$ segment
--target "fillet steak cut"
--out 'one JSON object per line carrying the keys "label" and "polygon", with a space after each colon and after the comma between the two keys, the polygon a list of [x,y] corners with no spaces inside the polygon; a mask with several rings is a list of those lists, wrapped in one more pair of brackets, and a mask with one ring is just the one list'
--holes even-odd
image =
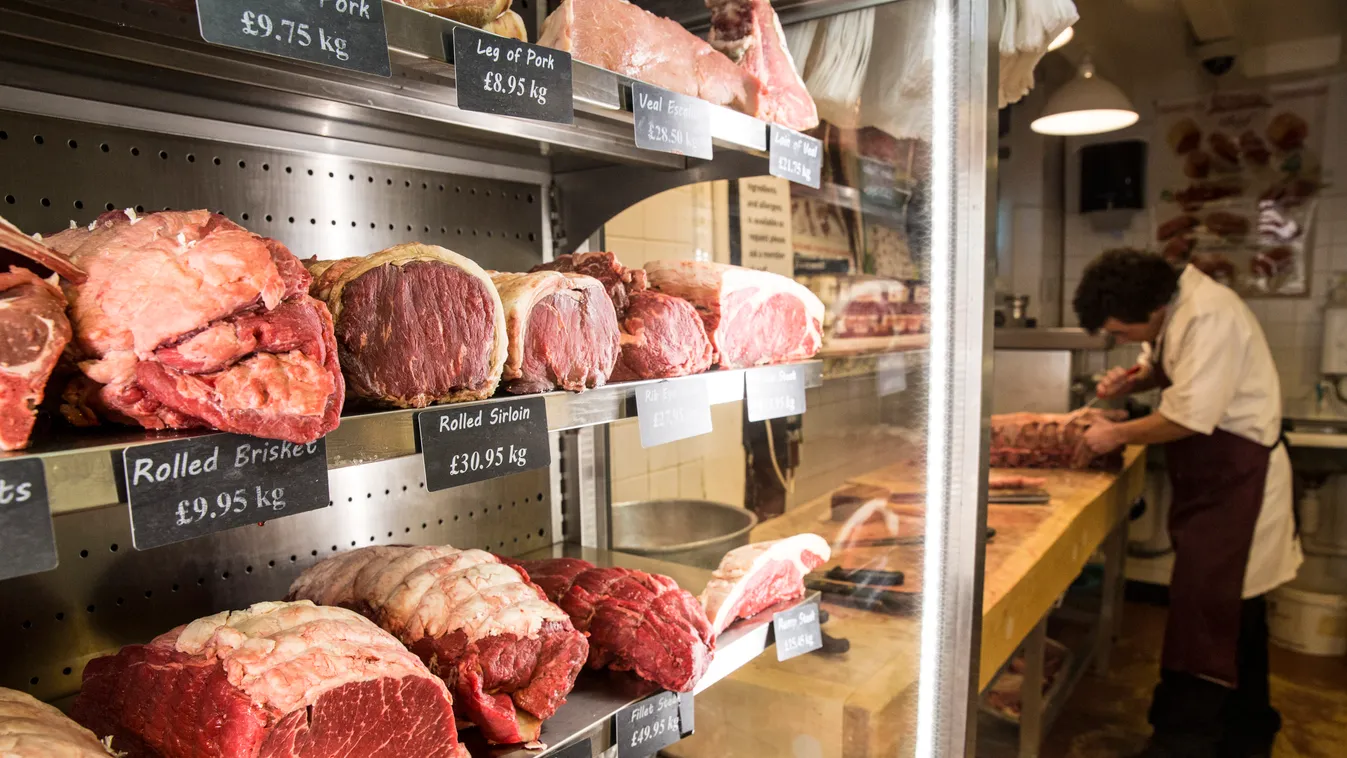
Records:
{"label": "fillet steak cut", "polygon": [[714,635],[704,612],[693,596],[680,588],[670,577],[617,567],[600,568],[580,559],[562,558],[518,562],[543,589],[569,616],[575,627],[589,636],[589,667],[631,672],[666,689],[681,692],[690,692],[709,666],[714,648]]}
{"label": "fillet steak cut", "polygon": [[501,744],[526,743],[538,740],[542,720],[552,716],[570,691],[589,651],[584,636],[524,573],[487,552],[436,546],[373,546],[325,559],[300,575],[290,587],[289,598],[349,608],[369,618],[402,641],[441,678],[453,694],[460,725],[475,723],[490,742]]}
{"label": "fillet steak cut", "polygon": [[307,294],[310,278],[301,263],[279,242],[255,235],[220,215],[200,210],[136,215],[133,211],[105,213],[87,227],[74,227],[46,238],[47,245],[89,273],[86,282],[66,285],[74,336],[72,350],[82,374],[67,387],[62,413],[75,424],[89,425],[103,418],[153,429],[203,427],[300,443],[312,442],[338,426],[344,390],[328,309]]}
{"label": "fillet steak cut", "polygon": [[604,284],[615,308],[621,333],[621,352],[610,378],[616,381],[669,378],[706,371],[712,364],[712,348],[700,318],[691,304],[680,298],[648,291],[645,270],[625,268],[610,251],[561,255],[553,261],[536,266],[533,271],[552,270],[581,273],[596,278]]}
{"label": "fillet steak cut", "polygon": [[762,83],[763,90],[755,116],[789,128],[803,131],[817,126],[819,121],[817,108],[797,70],[788,48],[780,21],[769,0],[704,0],[711,13],[709,43]]}
{"label": "fillet steak cut", "polygon": [[509,349],[502,376],[507,391],[514,394],[545,392],[558,388],[575,391],[602,386],[612,373],[619,353],[620,334],[615,310],[603,284],[597,279],[580,274],[540,271],[529,273],[492,273],[491,278],[497,289],[505,309]]}
{"label": "fillet steak cut", "polygon": [[351,610],[297,603],[265,602],[240,611],[218,613],[176,628],[145,645],[134,645],[88,663],[72,711],[75,719],[131,758],[193,758],[201,756],[276,758],[424,758],[469,758],[457,738],[451,699],[443,683],[393,637]]}
{"label": "fillet steak cut", "polygon": [[441,247],[408,242],[365,257],[308,262],[314,280],[309,293],[327,304],[334,320],[337,349],[351,396],[382,406],[420,408],[431,404],[477,400],[492,396],[499,382],[507,353],[504,308],[489,275],[475,262]]}
{"label": "fillet steak cut", "polygon": [[750,544],[735,549],[726,554],[699,598],[717,636],[738,619],[749,618],[777,604],[804,597],[804,576],[828,560],[831,552],[827,541],[815,534],[805,533],[778,540]]}
{"label": "fillet steak cut", "polygon": [[737,66],[725,56],[672,20],[654,15],[624,0],[565,0],[544,21],[538,44],[570,52],[574,59],[654,85],[753,115],[759,111],[762,85],[754,76]]}
{"label": "fillet steak cut", "polygon": [[11,267],[7,273],[0,273],[0,450],[22,450],[28,445],[49,378],[72,335],[70,323],[66,315],[66,299],[59,287],[24,268]]}
{"label": "fillet steak cut", "polygon": [[109,758],[111,754],[93,733],[77,724],[56,708],[18,691],[0,688],[0,756],[19,758]]}
{"label": "fillet steak cut", "polygon": [[717,363],[725,368],[741,368],[806,359],[816,354],[821,347],[824,306],[816,295],[792,279],[777,274],[718,263],[680,260],[648,262],[645,267],[650,286],[655,291],[685,299],[692,303],[701,317],[714,349]]}
{"label": "fillet steak cut", "polygon": [[1095,454],[1084,444],[1084,434],[1091,426],[1102,421],[1118,421],[1126,418],[1125,412],[1086,408],[1065,414],[1023,413],[999,414],[991,416],[991,436],[990,463],[991,467],[1028,468],[1108,469],[1121,467],[1122,450],[1101,456]]}

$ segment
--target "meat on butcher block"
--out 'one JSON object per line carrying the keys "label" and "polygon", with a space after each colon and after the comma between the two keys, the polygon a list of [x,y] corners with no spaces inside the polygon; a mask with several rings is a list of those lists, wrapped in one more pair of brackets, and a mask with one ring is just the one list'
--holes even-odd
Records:
{"label": "meat on butcher block", "polygon": [[75,719],[101,737],[111,736],[114,749],[131,758],[186,758],[198,756],[255,756],[259,758],[469,758],[458,740],[450,695],[444,684],[392,636],[351,610],[297,603],[265,602],[240,611],[218,613],[177,628],[144,645],[129,645],[116,654],[89,661],[84,671],[82,688],[71,709]]}
{"label": "meat on butcher block", "polygon": [[27,448],[49,378],[72,335],[71,325],[66,315],[66,299],[59,287],[24,268],[14,266],[6,273],[0,273],[0,450],[11,451]]}
{"label": "meat on butcher block", "polygon": [[19,758],[108,758],[112,755],[94,733],[80,726],[56,708],[21,692],[0,688],[0,756]]}
{"label": "meat on butcher block", "polygon": [[522,571],[481,550],[460,550],[446,546],[373,546],[330,557],[307,570],[292,583],[288,598],[354,609],[398,638],[439,676],[454,694],[454,707],[460,722],[476,724],[488,741],[502,745],[537,741],[543,720],[553,715],[571,690],[589,652],[585,637]]}
{"label": "meat on butcher block", "polygon": [[711,339],[718,365],[728,368],[742,368],[807,359],[817,354],[822,344],[823,303],[809,289],[787,277],[772,273],[719,263],[680,260],[648,262],[645,267],[650,287],[656,291],[688,300],[695,306]]}
{"label": "meat on butcher block", "polygon": [[704,0],[711,13],[711,26],[708,40],[712,46],[733,60],[762,83],[763,91],[755,116],[789,128],[803,131],[818,126],[819,119],[816,105],[799,74],[787,46],[782,26],[769,0]]}
{"label": "meat on butcher block", "polygon": [[715,636],[698,600],[669,577],[618,567],[598,567],[581,559],[559,558],[519,562],[532,578],[569,615],[576,628],[588,635],[590,645],[588,663],[591,668],[605,668],[629,672],[671,691],[690,692],[710,664]]}
{"label": "meat on butcher block", "polygon": [[417,409],[435,403],[479,400],[493,395],[501,377],[507,353],[504,307],[489,274],[474,262],[442,247],[408,242],[368,256],[307,263],[314,278],[310,293],[327,304],[333,315],[338,352],[351,395],[376,405]]}
{"label": "meat on butcher block", "polygon": [[138,215],[131,211],[105,213],[87,227],[73,227],[46,238],[47,245],[87,272],[85,282],[65,284],[73,330],[72,350],[82,374],[65,389],[62,413],[76,425],[89,425],[105,419],[156,429],[207,428],[303,443],[318,439],[338,425],[344,391],[329,312],[323,304],[308,296],[310,277],[298,259],[281,243],[252,233],[223,216],[203,210]]}
{"label": "meat on butcher block", "polygon": [[749,618],[779,603],[798,599],[804,595],[804,576],[830,559],[831,552],[827,541],[815,534],[806,533],[778,540],[755,543],[736,548],[725,555],[699,598],[717,636],[738,619]]}
{"label": "meat on butcher block", "polygon": [[1084,433],[1095,424],[1106,421],[1120,421],[1126,418],[1126,412],[1089,408],[1084,408],[1067,414],[1050,414],[1025,412],[993,415],[991,421],[990,466],[1001,468],[1056,468],[1077,469],[1122,467],[1122,450],[1101,456],[1095,454],[1084,444]]}
{"label": "meat on butcher block", "polygon": [[753,115],[757,113],[763,88],[757,78],[672,20],[655,15],[624,0],[564,0],[544,21],[538,44],[570,52],[575,59],[660,87]]}
{"label": "meat on butcher block", "polygon": [[602,386],[612,373],[619,354],[620,335],[615,310],[604,286],[598,279],[580,274],[538,271],[530,273],[490,273],[505,309],[509,349],[502,376],[506,391],[515,394],[545,392],[559,388],[576,391]]}
{"label": "meat on butcher block", "polygon": [[617,315],[621,336],[621,351],[610,379],[616,381],[639,380],[676,377],[705,371],[711,367],[713,352],[703,324],[694,307],[684,299],[648,290],[645,270],[626,268],[611,251],[561,255],[554,261],[537,266],[533,270],[553,270],[582,273],[599,279],[607,289]]}

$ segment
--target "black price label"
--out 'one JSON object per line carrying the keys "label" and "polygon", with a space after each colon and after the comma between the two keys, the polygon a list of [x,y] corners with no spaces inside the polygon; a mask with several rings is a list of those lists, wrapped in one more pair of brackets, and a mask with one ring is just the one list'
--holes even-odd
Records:
{"label": "black price label", "polygon": [[457,27],[449,34],[445,34],[446,58],[454,64],[457,89],[457,104],[460,109],[551,122],[569,124],[574,120],[573,109],[572,58],[570,53],[519,41],[471,28]]}
{"label": "black price label", "polygon": [[638,82],[632,82],[632,105],[634,117],[634,133],[636,145],[641,148],[710,160],[712,156],[712,144],[709,106],[705,101]]}
{"label": "black price label", "polygon": [[819,188],[822,159],[822,144],[820,140],[772,123],[770,127],[770,161],[769,170],[771,175],[814,188]]}
{"label": "black price label", "polygon": [[817,603],[806,603],[773,615],[773,630],[778,661],[784,661],[820,649],[822,645],[822,636]]}
{"label": "black price label", "polygon": [[699,375],[680,379],[662,381],[654,384],[639,386],[636,390],[636,402],[640,437],[642,446],[647,448],[712,432],[712,423],[708,390],[705,379]]}
{"label": "black price label", "polygon": [[585,739],[562,748],[558,752],[554,754],[553,758],[593,758],[593,751],[591,740]]}
{"label": "black price label", "polygon": [[43,465],[39,459],[30,458],[0,462],[0,546],[0,580],[55,569],[58,564],[54,535],[48,500]]}
{"label": "black price label", "polygon": [[[690,731],[683,728],[683,698],[672,692],[664,691],[625,707],[616,714],[615,739],[618,749],[618,758],[640,758],[654,754],[659,750],[677,742]],[[689,711],[692,702],[689,697]]]}
{"label": "black price label", "polygon": [[758,421],[803,413],[806,409],[804,374],[798,366],[769,366],[760,368],[750,369],[745,372],[747,412],[749,421]]}
{"label": "black price label", "polygon": [[212,43],[387,77],[391,74],[381,0],[196,0],[202,38]]}
{"label": "black price label", "polygon": [[215,434],[131,447],[122,452],[134,547],[141,550],[178,542],[237,527],[322,508],[329,504],[326,448],[324,439],[304,445],[234,434]]}
{"label": "black price label", "polygon": [[545,401],[541,396],[514,400],[464,406],[449,406],[420,412],[417,416],[428,490],[435,491],[549,466],[551,461]]}

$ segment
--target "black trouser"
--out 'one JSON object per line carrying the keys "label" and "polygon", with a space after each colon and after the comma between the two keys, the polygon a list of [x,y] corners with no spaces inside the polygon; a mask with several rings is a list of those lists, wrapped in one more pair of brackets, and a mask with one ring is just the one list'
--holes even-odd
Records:
{"label": "black trouser", "polygon": [[[1162,670],[1161,681],[1156,688],[1149,715],[1154,731],[1152,742],[1154,754],[1184,758],[1243,758],[1266,755],[1281,725],[1280,715],[1270,705],[1267,612],[1265,595],[1242,601],[1238,653],[1239,686],[1236,690],[1184,672]],[[1171,607],[1170,613],[1183,612],[1181,608]]]}

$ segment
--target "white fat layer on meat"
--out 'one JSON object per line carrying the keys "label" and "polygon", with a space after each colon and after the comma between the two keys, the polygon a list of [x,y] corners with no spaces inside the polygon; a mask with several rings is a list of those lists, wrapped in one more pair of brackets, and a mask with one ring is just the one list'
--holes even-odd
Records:
{"label": "white fat layer on meat", "polygon": [[751,544],[730,551],[722,560],[699,599],[711,622],[714,632],[718,635],[735,620],[736,607],[752,583],[755,575],[771,563],[781,561],[793,563],[803,578],[810,570],[802,560],[803,553],[808,552],[818,556],[825,562],[829,559],[831,551],[827,541],[815,534],[807,533],[778,540]]}
{"label": "white fat layer on meat", "polygon": [[140,218],[137,214],[134,208],[126,208],[123,212],[128,218],[131,224],[133,225],[138,222]]}
{"label": "white fat layer on meat", "polygon": [[[20,364],[3,366],[6,374],[25,378],[36,375],[44,368],[44,364],[50,352],[50,343],[44,338],[44,347],[33,360]],[[52,320],[28,313],[24,315],[34,318],[45,326],[47,337],[55,332],[56,326]],[[12,309],[13,304],[9,301],[0,301],[0,311]]]}
{"label": "white fat layer on meat", "polygon": [[406,626],[406,640],[413,641],[424,636],[436,637],[461,629],[470,642],[486,637],[509,633],[521,638],[530,638],[537,635],[545,621],[562,621],[568,618],[558,607],[539,597],[537,590],[523,582],[522,577],[515,568],[498,563],[481,563],[438,577],[431,588],[424,594]]}
{"label": "white fat layer on meat", "polygon": [[73,230],[78,228],[78,224],[72,219],[70,219],[68,229]]}
{"label": "white fat layer on meat", "polygon": [[56,708],[21,692],[0,688],[0,755],[30,758],[107,758],[110,754],[94,733],[77,724]]}
{"label": "white fat layer on meat", "polygon": [[173,646],[181,653],[218,660],[231,684],[247,694],[257,704],[274,707],[284,714],[315,703],[323,694],[346,684],[392,678],[418,677],[444,685],[426,669],[422,663],[391,636],[357,613],[340,608],[317,606],[308,601],[259,603],[241,611],[223,612],[195,621],[182,628]]}

